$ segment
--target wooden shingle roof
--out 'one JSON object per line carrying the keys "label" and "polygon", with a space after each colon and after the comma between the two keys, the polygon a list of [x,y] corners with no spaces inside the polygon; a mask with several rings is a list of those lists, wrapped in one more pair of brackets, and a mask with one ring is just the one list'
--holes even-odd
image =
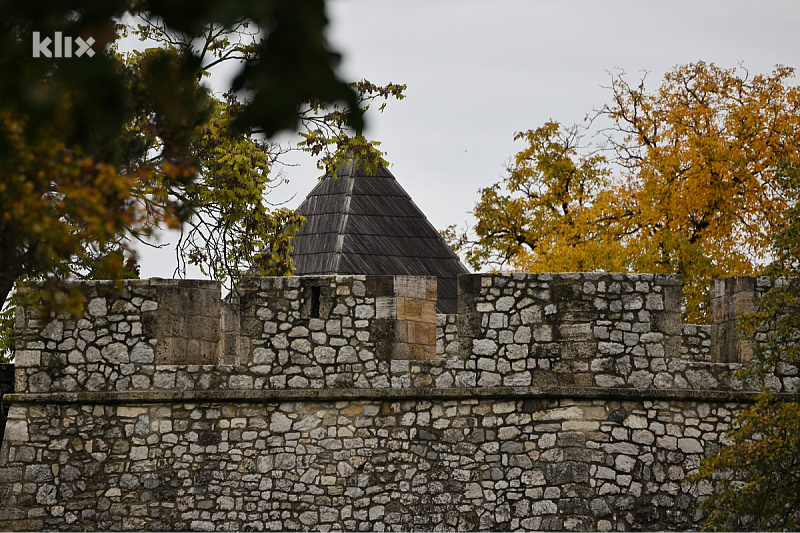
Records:
{"label": "wooden shingle roof", "polygon": [[338,180],[326,175],[296,210],[308,219],[293,240],[294,250],[292,254],[297,275],[324,274],[367,274],[436,276],[438,280],[437,313],[455,313],[457,309],[457,275],[469,272],[387,168],[382,167],[373,175],[368,175],[361,166],[347,164],[337,172]]}

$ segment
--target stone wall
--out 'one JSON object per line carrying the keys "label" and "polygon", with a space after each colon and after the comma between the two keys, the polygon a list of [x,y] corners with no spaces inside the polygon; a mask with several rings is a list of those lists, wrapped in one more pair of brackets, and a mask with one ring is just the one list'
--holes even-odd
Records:
{"label": "stone wall", "polygon": [[736,328],[739,316],[754,312],[759,298],[772,287],[773,283],[769,278],[762,277],[758,278],[743,276],[712,280],[711,295],[711,308],[713,318],[711,328],[711,333],[713,340],[712,360],[719,363],[748,361],[753,357],[754,345],[752,339],[742,338]]}
{"label": "stone wall", "polygon": [[711,362],[713,357],[712,350],[712,325],[682,324],[682,332],[681,355],[683,358],[698,361]]}
{"label": "stone wall", "polygon": [[[11,406],[0,456],[0,527],[12,529],[133,530],[289,529],[402,530],[416,529],[575,530],[695,529],[700,524],[697,503],[710,489],[683,481],[702,458],[723,444],[738,405],[754,397],[731,377],[744,357],[727,354],[721,363],[715,335],[730,316],[707,327],[680,324],[680,280],[673,276],[614,274],[478,274],[461,276],[458,315],[434,315],[436,279],[383,276],[329,276],[253,279],[243,283],[238,297],[222,302],[217,282],[146,280],[83,283],[85,314],[79,321],[67,316],[42,319],[31,308],[18,308],[16,392],[4,398]],[[774,381],[784,394],[796,394],[799,370],[787,367]],[[715,309],[727,308],[742,297],[735,288],[720,293]]]}
{"label": "stone wall", "polygon": [[57,404],[14,407],[14,420],[27,421],[25,431],[16,425],[10,427],[3,476],[17,480],[4,486],[6,526],[28,529],[179,530],[263,530],[332,529],[366,531],[399,529],[528,530],[692,529],[697,527],[696,497],[709,493],[707,487],[692,487],[682,481],[730,426],[735,403],[573,399],[559,398],[429,400],[416,398],[393,401],[304,401],[267,404],[240,402],[170,402],[166,404],[98,405]]}

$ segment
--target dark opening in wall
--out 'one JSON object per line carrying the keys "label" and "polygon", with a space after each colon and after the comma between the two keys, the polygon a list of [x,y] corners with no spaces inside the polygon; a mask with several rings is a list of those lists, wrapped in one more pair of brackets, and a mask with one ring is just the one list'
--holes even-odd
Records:
{"label": "dark opening in wall", "polygon": [[325,320],[329,318],[332,308],[335,304],[336,296],[336,291],[335,287],[331,287],[331,280],[327,278],[323,279],[303,279],[301,276],[301,319],[305,320],[314,319],[321,319]]}
{"label": "dark opening in wall", "polygon": [[320,318],[320,300],[321,288],[318,286],[311,286],[311,303],[310,318]]}

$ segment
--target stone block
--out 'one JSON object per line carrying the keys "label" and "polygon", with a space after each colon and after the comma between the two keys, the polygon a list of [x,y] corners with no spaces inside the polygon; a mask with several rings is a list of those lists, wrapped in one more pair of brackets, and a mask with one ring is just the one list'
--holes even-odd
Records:
{"label": "stone block", "polygon": [[397,316],[398,320],[421,321],[422,319],[422,300],[413,298],[397,297]]}
{"label": "stone block", "polygon": [[158,340],[155,346],[155,365],[169,365],[186,364],[187,339],[183,338],[167,337]]}
{"label": "stone block", "polygon": [[50,321],[47,325],[41,332],[41,336],[45,338],[59,342],[63,339],[64,328],[62,320],[55,319]]}
{"label": "stone block", "polygon": [[581,324],[564,324],[559,326],[559,336],[560,340],[569,341],[587,341],[593,339],[592,323],[583,323]]}
{"label": "stone block", "polygon": [[623,309],[628,310],[637,310],[642,309],[643,305],[643,300],[641,295],[637,294],[626,294],[622,296]]}
{"label": "stone block", "polygon": [[86,307],[86,311],[90,317],[101,317],[106,316],[108,310],[107,303],[105,298],[92,298],[88,303]]}
{"label": "stone block", "polygon": [[662,294],[654,293],[649,293],[646,297],[646,301],[645,308],[648,310],[653,310],[657,311],[664,310],[664,298]]}
{"label": "stone block", "polygon": [[477,356],[492,356],[496,355],[498,348],[497,344],[490,339],[472,339],[472,348],[471,353]]}
{"label": "stone block", "polygon": [[198,316],[186,316],[185,323],[184,335],[175,335],[197,340],[217,342],[221,339],[221,334],[220,315],[214,317]]}
{"label": "stone block", "polygon": [[408,331],[408,335],[406,339],[408,342],[416,344],[433,345],[436,341],[436,328],[435,323],[413,322],[408,322],[407,325]]}
{"label": "stone block", "polygon": [[222,328],[225,333],[238,333],[240,328],[240,306],[233,303],[224,303],[222,309]]}
{"label": "stone block", "polygon": [[395,277],[386,275],[371,275],[366,277],[364,284],[368,296],[376,298],[383,297],[393,297],[395,294]]}
{"label": "stone block", "polygon": [[154,350],[148,343],[142,342],[138,342],[132,349],[130,355],[130,361],[133,363],[154,363]]}
{"label": "stone block", "polygon": [[665,312],[670,313],[675,313],[680,314],[681,309],[682,291],[682,287],[679,285],[674,285],[672,286],[666,286],[663,288],[664,300],[663,304]]}
{"label": "stone block", "polygon": [[41,365],[41,352],[38,350],[17,350],[15,353],[15,364],[17,368],[37,367]]}
{"label": "stone block", "polygon": [[[573,300],[565,301],[559,303],[554,314],[558,316],[563,323],[583,323],[590,322],[597,318],[597,311],[592,301]],[[547,315],[547,307],[545,311]]]}
{"label": "stone block", "polygon": [[537,325],[533,327],[533,337],[536,343],[551,342],[553,339],[553,327],[549,325]]}
{"label": "stone block", "polygon": [[395,276],[394,283],[394,294],[399,297],[405,297],[415,299],[426,299],[428,292],[428,284],[431,278],[435,281],[435,278],[412,276]]}
{"label": "stone block", "polygon": [[438,279],[434,277],[427,277],[426,280],[425,294],[425,298],[429,300],[433,300],[435,302],[438,296]]}
{"label": "stone block", "polygon": [[376,298],[376,319],[396,319],[398,315],[398,310],[397,299],[392,296],[382,296]]}
{"label": "stone block", "polygon": [[237,364],[241,361],[245,360],[242,353],[243,347],[241,343],[241,337],[235,333],[225,333],[223,337],[223,343],[221,352],[222,356],[222,364]]}
{"label": "stone block", "polygon": [[[185,327],[186,317],[182,314],[167,314],[164,316],[158,316],[158,331],[157,336],[172,337],[185,337],[186,335]],[[190,332],[193,336],[194,331]]]}
{"label": "stone block", "polygon": [[565,420],[562,424],[562,430],[566,432],[571,432],[575,431],[586,432],[598,431],[600,427],[600,422],[592,420]]}
{"label": "stone block", "polygon": [[491,284],[491,278],[482,274],[460,274],[458,277],[458,314],[475,312],[475,307],[476,299],[480,292],[483,278],[487,279]]}
{"label": "stone block", "polygon": [[568,462],[548,464],[545,470],[545,475],[548,485],[562,485],[570,483],[583,483],[589,480],[589,465],[584,463]]}
{"label": "stone block", "polygon": [[28,424],[27,420],[16,420],[10,419],[6,421],[4,437],[5,440],[10,441],[27,442],[29,438]]}
{"label": "stone block", "polygon": [[421,321],[428,323],[435,323],[437,319],[436,306],[436,299],[422,300]]}
{"label": "stone block", "polygon": [[[563,359],[570,359],[575,360],[571,365],[587,365],[585,368],[588,370],[588,361],[592,361],[597,354],[597,344],[593,341],[575,341],[573,342],[563,341],[554,345],[560,348],[560,354]],[[577,361],[583,361],[581,364]]]}
{"label": "stone block", "polygon": [[[408,353],[407,357],[412,360],[421,361],[429,361],[434,359],[436,355],[435,350],[435,344],[408,344]],[[398,353],[398,359],[400,356]]]}
{"label": "stone block", "polygon": [[190,362],[187,358],[187,364],[213,365],[218,363],[219,359],[221,356],[221,346],[219,342],[205,341],[200,341],[200,357],[198,362]]}
{"label": "stone block", "polygon": [[113,365],[116,365],[130,362],[130,356],[128,352],[128,347],[124,344],[120,342],[114,342],[104,347],[100,352],[102,355],[104,360]]}
{"label": "stone block", "polygon": [[682,327],[680,319],[680,312],[675,312],[664,311],[662,312],[651,312],[651,327],[652,331],[660,332],[666,335],[680,336]]}

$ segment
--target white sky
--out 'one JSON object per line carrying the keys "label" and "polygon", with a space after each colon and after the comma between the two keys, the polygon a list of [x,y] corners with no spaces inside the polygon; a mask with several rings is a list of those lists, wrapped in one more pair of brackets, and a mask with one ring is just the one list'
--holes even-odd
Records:
{"label": "white sky", "polygon": [[[632,82],[648,71],[648,87],[656,88],[665,72],[675,65],[702,60],[730,69],[741,63],[752,73],[769,72],[776,63],[800,68],[800,0],[699,0],[687,1],[579,0],[329,0],[332,46],[344,55],[341,76],[354,80],[366,78],[375,83],[406,83],[406,100],[390,102],[382,115],[371,114],[367,136],[381,141],[394,175],[437,229],[471,220],[468,214],[478,199],[477,190],[501,180],[505,162],[522,147],[512,139],[515,132],[538,127],[551,118],[567,125],[582,122],[585,115],[608,101],[609,70],[624,69]],[[290,183],[277,191],[271,200],[290,199],[288,205],[295,208],[316,183],[319,174],[311,157],[303,156],[290,161],[299,165],[282,169]],[[142,277],[171,277],[176,264],[173,250],[141,251]]]}

